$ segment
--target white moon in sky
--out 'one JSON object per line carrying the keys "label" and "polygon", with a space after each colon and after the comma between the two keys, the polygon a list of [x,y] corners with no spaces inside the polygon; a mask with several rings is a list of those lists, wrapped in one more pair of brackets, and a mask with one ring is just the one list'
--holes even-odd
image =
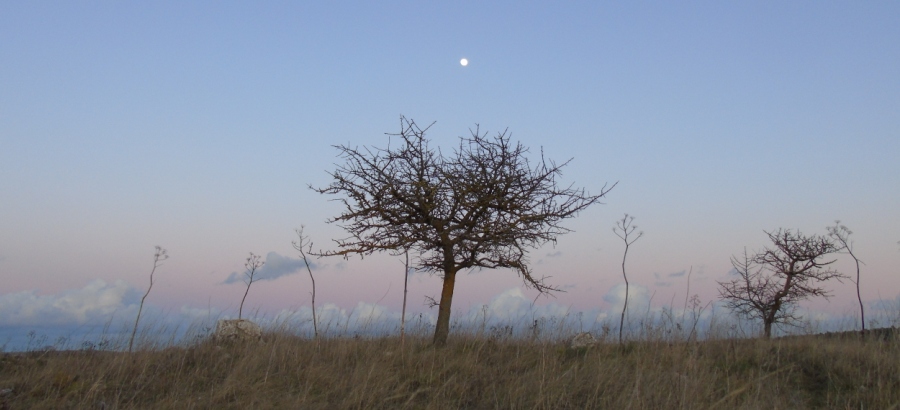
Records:
{"label": "white moon in sky", "polygon": [[461,66],[467,66],[468,64],[468,59],[464,58],[463,57],[460,61]]}

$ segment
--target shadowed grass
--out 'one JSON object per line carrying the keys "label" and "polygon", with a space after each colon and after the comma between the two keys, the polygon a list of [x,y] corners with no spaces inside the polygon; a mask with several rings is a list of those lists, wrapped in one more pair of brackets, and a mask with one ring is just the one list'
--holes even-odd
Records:
{"label": "shadowed grass", "polygon": [[317,341],[283,332],[267,332],[262,343],[217,344],[210,340],[179,347],[145,346],[131,354],[98,350],[7,353],[0,356],[0,389],[11,389],[0,401],[7,408],[311,408],[544,408],[548,409],[589,408],[896,408],[900,400],[900,345],[895,334],[885,338],[803,336],[770,340],[733,339],[692,342],[656,340],[633,341],[622,344],[603,343],[590,348],[571,350],[562,342],[464,333],[451,338],[446,347],[435,349],[424,331],[407,339],[406,348],[401,351],[398,338],[328,337]]}

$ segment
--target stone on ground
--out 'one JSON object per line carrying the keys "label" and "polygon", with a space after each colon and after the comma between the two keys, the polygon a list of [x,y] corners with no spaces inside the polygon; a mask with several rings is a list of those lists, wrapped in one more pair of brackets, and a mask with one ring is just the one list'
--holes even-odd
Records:
{"label": "stone on ground", "polygon": [[591,333],[587,332],[582,332],[573,337],[569,343],[569,347],[573,349],[588,347],[595,345],[600,342]]}
{"label": "stone on ground", "polygon": [[216,340],[233,341],[260,341],[262,334],[260,326],[249,320],[241,319],[235,320],[218,320],[214,337]]}

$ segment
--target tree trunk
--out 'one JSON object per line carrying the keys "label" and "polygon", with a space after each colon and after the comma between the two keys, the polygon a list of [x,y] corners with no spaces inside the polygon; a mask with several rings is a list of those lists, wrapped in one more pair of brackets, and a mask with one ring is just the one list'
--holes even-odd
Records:
{"label": "tree trunk", "polygon": [[624,319],[626,314],[628,302],[629,290],[629,284],[626,273],[625,268],[626,259],[628,251],[629,245],[626,239],[626,245],[622,263],[623,278],[624,278],[626,286],[626,292],[622,311],[620,320],[619,335],[619,343],[621,344],[622,342],[624,326]]}
{"label": "tree trunk", "polygon": [[456,272],[455,267],[445,270],[438,317],[433,342],[437,346],[442,346],[446,344],[449,333],[449,326],[451,310],[451,306],[455,283],[455,278]]}
{"label": "tree trunk", "polygon": [[781,308],[780,296],[778,299],[768,312],[763,316],[764,326],[764,339],[771,339],[771,331],[772,327],[776,320],[779,311]]}
{"label": "tree trunk", "polygon": [[861,299],[859,282],[860,278],[860,268],[859,266],[860,262],[852,252],[849,253],[854,259],[856,263],[857,277],[855,282],[860,309],[861,317],[861,335],[865,335],[866,331],[865,323],[864,310],[863,303]]}
{"label": "tree trunk", "polygon": [[[788,295],[793,285],[794,274],[786,273],[785,283],[782,290],[775,294],[773,302],[770,308],[763,318],[764,322],[764,335],[765,339],[771,339],[771,331],[772,325],[776,322],[778,313],[782,308],[782,299]],[[792,263],[789,271],[794,273],[794,264]]]}

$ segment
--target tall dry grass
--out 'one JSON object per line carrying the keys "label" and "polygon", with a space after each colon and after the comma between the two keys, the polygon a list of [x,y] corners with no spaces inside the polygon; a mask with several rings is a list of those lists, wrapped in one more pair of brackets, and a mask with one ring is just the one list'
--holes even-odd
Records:
{"label": "tall dry grass", "polygon": [[644,338],[617,345],[608,339],[591,348],[571,349],[558,337],[516,335],[500,327],[458,332],[443,349],[432,347],[425,327],[408,336],[403,350],[397,337],[364,338],[331,334],[316,340],[277,330],[266,333],[263,342],[221,344],[191,335],[178,343],[139,344],[134,353],[89,348],[64,351],[40,350],[0,355],[0,403],[1,408],[174,408],[306,408],[310,409],[377,408],[448,409],[465,408],[539,408],[543,409],[592,408],[638,409],[727,408],[837,408],[896,409],[900,404],[900,342],[895,335],[885,338],[802,336],[770,340],[710,338],[702,341],[660,337],[665,331],[643,332]]}

